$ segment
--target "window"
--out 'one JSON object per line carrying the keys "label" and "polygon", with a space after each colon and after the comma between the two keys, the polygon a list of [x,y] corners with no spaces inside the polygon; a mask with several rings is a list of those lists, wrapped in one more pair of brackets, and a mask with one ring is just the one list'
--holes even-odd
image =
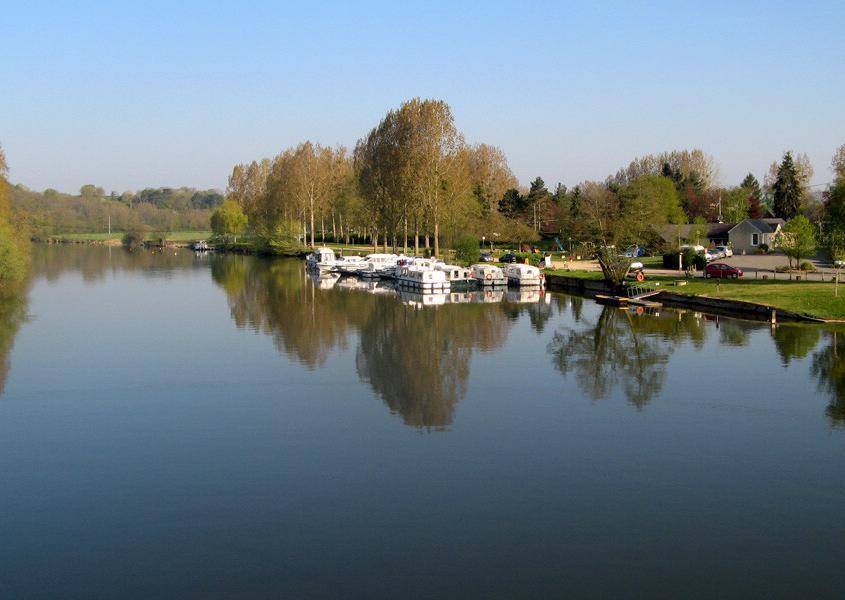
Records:
{"label": "window", "polygon": [[759,234],[755,233],[754,232],[751,236],[751,245],[754,246],[758,246],[759,244]]}

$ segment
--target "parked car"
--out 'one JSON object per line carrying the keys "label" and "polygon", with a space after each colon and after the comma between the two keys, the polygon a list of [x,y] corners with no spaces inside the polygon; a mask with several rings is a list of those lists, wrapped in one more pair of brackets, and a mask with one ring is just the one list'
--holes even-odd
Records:
{"label": "parked car", "polygon": [[708,261],[717,260],[721,258],[725,258],[724,253],[715,248],[710,248],[705,250],[705,254]]}
{"label": "parked car", "polygon": [[715,248],[723,253],[724,257],[732,257],[733,253],[730,247],[726,246],[716,246]]}
{"label": "parked car", "polygon": [[704,278],[733,278],[735,279],[743,276],[743,271],[740,269],[724,263],[711,263],[704,268]]}
{"label": "parked car", "polygon": [[495,260],[493,256],[490,252],[484,252],[480,254],[479,261],[482,262],[494,262]]}
{"label": "parked car", "polygon": [[499,258],[499,262],[504,263],[513,263],[520,262],[520,259],[512,252],[507,252]]}

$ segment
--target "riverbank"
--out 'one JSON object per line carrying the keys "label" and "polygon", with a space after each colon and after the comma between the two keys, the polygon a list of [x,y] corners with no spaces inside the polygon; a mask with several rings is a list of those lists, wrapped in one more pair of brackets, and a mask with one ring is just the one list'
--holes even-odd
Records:
{"label": "riverbank", "polygon": [[[780,320],[839,322],[845,322],[845,287],[835,296],[835,284],[831,282],[781,281],[759,280],[724,280],[682,279],[665,276],[651,276],[646,280],[645,285],[661,290],[661,294],[651,299],[678,306],[690,306],[701,310],[765,318],[769,318],[773,309]],[[568,291],[590,295],[610,292],[609,286],[603,281],[600,273],[589,271],[548,272],[546,276],[548,289],[553,290]]]}

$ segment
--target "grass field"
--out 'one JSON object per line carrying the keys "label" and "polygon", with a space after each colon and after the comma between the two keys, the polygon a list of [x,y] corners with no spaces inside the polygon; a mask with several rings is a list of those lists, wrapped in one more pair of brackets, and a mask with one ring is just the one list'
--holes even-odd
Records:
{"label": "grass field", "polygon": [[834,297],[834,283],[810,282],[781,282],[758,280],[736,281],[723,280],[719,282],[711,280],[690,280],[686,286],[671,287],[666,290],[677,293],[750,302],[774,307],[801,314],[805,314],[820,318],[841,320],[845,319],[845,285],[840,285],[839,296]]}
{"label": "grass field", "polygon": [[[668,276],[660,276],[650,275],[644,284],[649,285],[659,282],[665,290],[675,293],[715,298],[750,302],[824,319],[845,320],[845,284],[840,285],[839,296],[834,296],[835,285],[830,282],[781,281],[763,280],[708,280],[697,278],[688,280],[685,286],[672,286],[679,278]],[[568,277],[599,280],[603,278],[600,271],[570,271],[558,269],[545,271],[546,273]]]}
{"label": "grass field", "polygon": [[[64,239],[84,241],[94,241],[119,240],[123,237],[123,232],[114,232],[110,234],[106,233],[78,233],[58,234],[51,237],[59,239]],[[168,234],[166,239],[173,241],[190,241],[202,239],[206,239],[211,236],[211,231],[175,231]]]}

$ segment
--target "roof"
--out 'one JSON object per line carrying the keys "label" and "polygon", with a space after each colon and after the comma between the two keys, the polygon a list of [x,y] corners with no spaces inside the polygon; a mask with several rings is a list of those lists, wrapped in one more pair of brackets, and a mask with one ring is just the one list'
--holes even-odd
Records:
{"label": "roof", "polygon": [[[663,225],[654,227],[657,234],[667,242],[677,241],[678,237],[688,239],[695,224],[675,224],[673,225]],[[722,238],[727,237],[728,231],[734,227],[734,224],[714,223],[705,224],[707,238]]]}
{"label": "roof", "polygon": [[777,218],[764,218],[762,219],[747,219],[733,227],[731,227],[731,231],[735,227],[742,224],[747,223],[762,233],[774,233],[786,223],[783,219]]}

